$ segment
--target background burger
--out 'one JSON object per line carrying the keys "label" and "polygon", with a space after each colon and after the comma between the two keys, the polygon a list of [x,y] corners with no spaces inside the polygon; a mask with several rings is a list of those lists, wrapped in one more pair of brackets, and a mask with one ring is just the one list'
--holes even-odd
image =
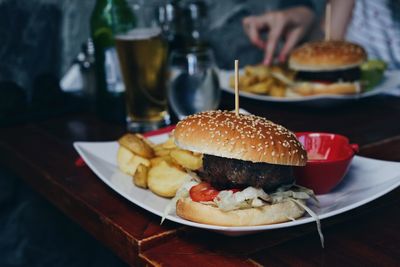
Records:
{"label": "background burger", "polygon": [[341,41],[319,41],[304,44],[292,52],[289,59],[289,68],[296,71],[296,83],[291,87],[295,92],[302,95],[329,94],[353,94],[361,91],[360,83],[361,73],[360,65],[366,61],[367,56],[365,50],[360,46],[352,43]]}
{"label": "background burger", "polygon": [[242,115],[236,116],[235,113],[223,111],[209,111],[193,115],[178,123],[174,132],[175,143],[180,148],[203,154],[203,163],[202,168],[196,171],[197,178],[183,185],[177,193],[176,211],[178,216],[197,222],[216,225],[233,226],[242,226],[268,224],[283,222],[300,217],[304,212],[304,201],[314,194],[311,190],[292,186],[295,182],[291,166],[302,166],[306,164],[307,155],[300,142],[296,139],[295,135],[283,127],[258,116],[248,115]]}

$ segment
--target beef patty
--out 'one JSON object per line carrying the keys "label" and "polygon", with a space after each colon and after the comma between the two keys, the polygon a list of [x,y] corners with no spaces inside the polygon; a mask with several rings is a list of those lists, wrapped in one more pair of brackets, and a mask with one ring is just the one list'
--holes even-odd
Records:
{"label": "beef patty", "polygon": [[252,186],[258,188],[262,188],[266,191],[270,191],[275,189],[281,185],[294,183],[294,179],[292,166],[280,165],[264,163],[255,163],[248,161],[224,158],[205,154],[203,157],[203,169],[196,171],[202,180],[208,182],[215,188],[220,190],[232,188],[244,188],[248,186]]}
{"label": "beef patty", "polygon": [[352,68],[342,70],[320,71],[301,71],[297,72],[296,77],[296,79],[304,81],[320,81],[335,82],[340,81],[347,82],[351,82],[355,81],[360,80],[361,76],[361,72],[360,67],[357,66]]}

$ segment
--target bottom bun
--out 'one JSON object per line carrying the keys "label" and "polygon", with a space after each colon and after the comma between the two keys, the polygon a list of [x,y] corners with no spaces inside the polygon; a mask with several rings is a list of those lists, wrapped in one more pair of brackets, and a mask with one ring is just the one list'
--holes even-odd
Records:
{"label": "bottom bun", "polygon": [[329,94],[338,95],[355,94],[360,92],[360,86],[359,82],[349,83],[343,82],[328,84],[317,83],[307,82],[303,82],[294,85],[291,89],[296,93],[305,96],[316,95]]}
{"label": "bottom bun", "polygon": [[220,210],[219,208],[193,201],[189,198],[185,198],[179,199],[177,203],[176,210],[177,215],[185,219],[195,222],[214,225],[225,226],[248,226],[272,224],[284,222],[301,217],[304,213],[304,209],[292,201],[288,201],[276,204],[263,206],[259,208],[253,208],[225,211]]}

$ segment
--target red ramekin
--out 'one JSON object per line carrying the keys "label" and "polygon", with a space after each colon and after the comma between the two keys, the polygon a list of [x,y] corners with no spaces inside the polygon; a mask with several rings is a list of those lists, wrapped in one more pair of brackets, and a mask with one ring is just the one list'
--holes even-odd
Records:
{"label": "red ramekin", "polygon": [[348,138],[341,135],[330,133],[308,132],[300,132],[295,134],[299,140],[303,145],[306,150],[309,158],[305,167],[295,167],[295,176],[298,184],[313,189],[316,194],[325,194],[332,190],[335,186],[339,184],[347,172],[354,156],[358,151],[359,148],[357,144],[350,144]]}

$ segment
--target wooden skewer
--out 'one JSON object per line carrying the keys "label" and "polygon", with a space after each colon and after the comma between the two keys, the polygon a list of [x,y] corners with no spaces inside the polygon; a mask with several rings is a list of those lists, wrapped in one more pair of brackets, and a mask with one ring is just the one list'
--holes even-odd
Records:
{"label": "wooden skewer", "polygon": [[238,72],[239,60],[235,60],[235,112],[236,116],[239,116],[239,74]]}
{"label": "wooden skewer", "polygon": [[331,4],[329,0],[326,5],[325,16],[325,41],[330,41],[331,39]]}

